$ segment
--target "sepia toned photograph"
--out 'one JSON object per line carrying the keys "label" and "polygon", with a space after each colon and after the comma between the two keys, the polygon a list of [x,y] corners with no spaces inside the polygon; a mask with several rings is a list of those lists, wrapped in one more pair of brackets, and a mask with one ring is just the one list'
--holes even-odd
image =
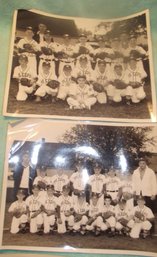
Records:
{"label": "sepia toned photograph", "polygon": [[125,17],[106,20],[59,16],[54,15],[35,10],[26,10],[20,9],[15,11],[13,19],[12,32],[10,46],[10,54],[3,110],[4,116],[33,117],[45,117],[61,119],[109,121],[146,122],[156,122],[156,96],[154,80],[151,39],[151,35],[148,10]]}
{"label": "sepia toned photograph", "polygon": [[150,256],[156,256],[157,252],[156,240],[157,236],[157,126],[148,124],[137,124],[131,125],[127,124],[110,124],[74,122],[57,121],[37,119],[27,119],[11,123],[8,127],[5,160],[0,228],[1,249],[32,250],[57,252],[100,253],[126,254]]}

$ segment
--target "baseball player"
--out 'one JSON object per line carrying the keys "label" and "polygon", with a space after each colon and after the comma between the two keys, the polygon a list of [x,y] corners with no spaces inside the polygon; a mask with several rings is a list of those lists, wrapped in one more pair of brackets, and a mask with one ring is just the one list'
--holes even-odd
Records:
{"label": "baseball player", "polygon": [[94,193],[92,193],[89,208],[89,218],[87,223],[86,224],[86,230],[92,231],[96,234],[94,235],[97,236],[100,234],[101,229],[103,226],[103,220],[102,216],[103,210],[103,205],[101,205],[99,201],[99,197],[98,194]]}
{"label": "baseball player", "polygon": [[86,109],[90,110],[92,105],[93,106],[96,102],[97,101],[96,97],[96,93],[93,89],[92,85],[87,84],[86,80],[86,76],[83,75],[79,75],[77,78],[77,84],[76,84],[72,86],[68,97],[67,96],[67,101],[70,107],[70,109]]}
{"label": "baseball player", "polygon": [[108,83],[110,71],[110,66],[103,60],[100,59],[97,61],[97,65],[95,69],[92,74],[92,80],[96,82],[101,85],[102,85],[103,89],[103,91],[99,93],[98,91],[97,95],[97,101],[102,104],[105,104],[107,101],[107,97],[110,98],[113,96],[113,86]]}
{"label": "baseball player", "polygon": [[104,62],[110,63],[111,61],[111,60],[110,56],[113,55],[113,50],[111,48],[107,47],[106,46],[106,41],[104,37],[100,37],[97,39],[99,47],[94,50],[93,52],[95,63],[96,61],[95,69],[97,68],[98,60],[101,60],[99,59],[106,61]]}
{"label": "baseball player", "polygon": [[[56,97],[58,92],[59,84],[57,81],[57,78],[53,70],[51,70],[51,66],[49,62],[43,62],[42,64],[42,68],[39,75],[38,74],[38,79],[37,84],[39,87],[36,91],[35,93],[36,97],[36,102],[40,102],[42,98],[46,96],[46,94],[51,96],[52,100],[53,103],[54,101],[54,97]],[[54,83],[51,84],[50,82],[57,82],[56,83],[56,86],[53,87],[53,85]]]}
{"label": "baseball player", "polygon": [[77,58],[76,64],[73,70],[73,75],[76,79],[79,75],[85,75],[88,82],[89,81],[92,79],[92,74],[93,70],[91,66],[90,59],[91,58],[86,55],[83,54]]}
{"label": "baseball player", "polygon": [[[58,221],[57,219],[58,227],[58,233],[65,233],[68,231],[66,230],[72,231],[74,224],[74,215],[73,200],[71,196],[69,196],[70,188],[68,185],[64,185],[63,188],[63,193],[57,200],[57,205]],[[67,228],[66,225],[66,221],[67,223]]]}
{"label": "baseball player", "polygon": [[121,190],[122,188],[122,195],[121,199],[125,199],[126,200],[126,204],[129,209],[132,209],[134,206],[134,196],[135,194],[133,186],[132,178],[132,174],[128,172],[129,173],[124,174],[123,176],[122,185]]}
{"label": "baseball player", "polygon": [[38,174],[40,175],[36,176],[36,177],[33,182],[33,185],[38,185],[40,190],[39,196],[40,195],[42,197],[44,197],[46,195],[47,179],[46,168],[47,170],[46,166],[43,166],[39,167],[39,169]]}
{"label": "baseball player", "polygon": [[71,175],[69,181],[70,179],[70,183],[72,194],[73,200],[75,204],[75,201],[77,201],[77,199],[80,193],[84,193],[86,189],[86,183],[88,183],[84,181],[84,171],[85,173],[84,167],[85,169],[84,160],[82,159],[78,159],[76,165],[76,172],[75,172]]}
{"label": "baseball player", "polygon": [[89,182],[88,180],[90,194],[95,193],[97,193],[99,197],[99,200],[100,204],[104,204],[104,198],[105,186],[106,180],[104,175],[102,173],[101,175],[102,169],[102,165],[97,162],[93,165],[94,174],[89,177]]}
{"label": "baseball player", "polygon": [[54,195],[58,197],[61,195],[62,195],[63,187],[65,185],[69,184],[69,179],[67,175],[65,173],[64,175],[64,170],[62,168],[58,168],[57,173],[57,174],[52,177],[51,180],[52,185],[54,185],[54,191],[55,189]]}
{"label": "baseball player", "polygon": [[145,73],[144,69],[140,70],[137,65],[137,60],[135,56],[131,55],[128,60],[128,66],[126,70],[125,71],[124,81],[128,84],[128,87],[126,89],[126,98],[131,100],[134,103],[138,103],[146,97],[146,95],[143,87],[144,83],[144,80],[147,76],[146,71]]}
{"label": "baseball player", "polygon": [[82,192],[78,194],[78,198],[76,200],[74,204],[74,222],[73,231],[75,232],[80,231],[80,232],[83,236],[86,232],[85,230],[86,228],[86,224],[88,221],[88,214],[89,206],[87,202],[86,201],[86,196],[84,192]]}
{"label": "baseball player", "polygon": [[49,185],[48,187],[47,185],[47,189],[45,198],[43,198],[42,203],[43,216],[44,228],[44,233],[47,234],[53,231],[55,226],[56,221],[57,209],[57,199],[54,195],[54,187],[53,185]]}
{"label": "baseball player", "polygon": [[142,233],[142,237],[145,238],[149,235],[150,230],[152,226],[152,223],[154,219],[154,215],[150,208],[145,205],[145,200],[143,196],[139,196],[137,200],[137,206],[134,207],[134,224],[131,230],[130,235],[133,238],[139,238],[140,236],[141,231]]}
{"label": "baseball player", "polygon": [[20,40],[19,41],[17,45],[19,53],[25,53],[25,54],[28,58],[28,62],[31,69],[37,74],[37,65],[36,54],[39,50],[39,48],[38,44],[33,38],[34,35],[33,28],[29,26],[30,27],[26,27],[25,33],[25,37]]}
{"label": "baseball player", "polygon": [[29,65],[28,62],[28,58],[25,54],[21,54],[19,57],[19,63],[20,65],[15,67],[14,70],[13,74],[13,78],[17,80],[18,84],[18,92],[16,96],[17,101],[25,101],[28,97],[29,94],[32,94],[35,89],[36,85],[37,75],[34,71]]}
{"label": "baseball player", "polygon": [[59,68],[58,74],[59,72],[59,75],[61,75],[63,70],[63,66],[66,64],[68,64],[72,67],[72,71],[74,67],[74,62],[75,60],[73,56],[74,54],[74,47],[71,43],[71,38],[69,34],[64,34],[63,37],[63,42],[60,46],[59,44],[58,51]]}
{"label": "baseball player", "polygon": [[105,183],[106,187],[106,193],[111,196],[112,200],[112,203],[115,204],[119,201],[121,194],[121,188],[122,184],[120,178],[119,179],[116,175],[116,171],[114,167],[113,166],[109,169],[106,179],[106,185]]}
{"label": "baseball player", "polygon": [[28,221],[27,210],[25,201],[23,200],[25,196],[24,191],[20,189],[19,189],[17,193],[17,200],[10,205],[8,212],[12,214],[11,230],[9,231],[13,234],[15,234],[19,232],[25,233],[26,231],[26,224]]}
{"label": "baseball player", "polygon": [[51,67],[51,70],[53,70],[55,74],[55,61],[54,63],[55,58],[54,54],[58,52],[58,49],[59,45],[57,43],[53,42],[52,41],[52,34],[50,30],[46,30],[44,34],[44,41],[43,41],[39,44],[41,55],[39,56],[40,60],[39,65],[39,70],[38,68],[39,74],[42,67],[42,63],[45,62],[49,62]]}
{"label": "baseball player", "polygon": [[133,218],[133,211],[127,207],[126,202],[127,201],[123,199],[119,201],[119,202],[115,207],[115,213],[116,223],[115,227],[119,234],[123,233],[128,236],[129,232],[133,226],[134,223]]}
{"label": "baseball player", "polygon": [[79,56],[83,54],[87,55],[88,57],[90,53],[91,55],[93,51],[93,50],[92,46],[86,41],[88,40],[86,35],[82,33],[81,35],[80,33],[79,39],[79,43],[76,44],[74,48],[74,52]]}
{"label": "baseball player", "polygon": [[61,75],[59,76],[58,80],[60,84],[57,97],[58,99],[65,100],[69,93],[70,88],[75,84],[76,84],[73,78],[72,73],[72,68],[69,64],[65,64],[63,67],[63,71]]}
{"label": "baseball player", "polygon": [[122,100],[127,94],[127,92],[126,92],[128,84],[125,81],[125,72],[122,64],[116,64],[112,66],[112,68],[111,72],[109,76],[109,82],[110,80],[109,86],[110,84],[112,94],[110,94],[110,99],[117,103],[122,101]]}
{"label": "baseball player", "polygon": [[101,228],[102,231],[105,231],[109,229],[110,230],[109,234],[110,236],[114,236],[115,234],[115,227],[116,223],[115,214],[115,208],[112,204],[111,206],[112,199],[110,195],[105,195],[104,200],[104,204],[102,216],[103,218],[103,222],[104,222]]}
{"label": "baseball player", "polygon": [[42,230],[41,230],[43,222],[43,218],[41,206],[42,206],[41,198],[39,194],[40,190],[38,185],[33,185],[33,189],[32,190],[33,194],[27,197],[26,202],[29,217],[30,225],[30,231],[31,233],[35,233],[42,234]]}

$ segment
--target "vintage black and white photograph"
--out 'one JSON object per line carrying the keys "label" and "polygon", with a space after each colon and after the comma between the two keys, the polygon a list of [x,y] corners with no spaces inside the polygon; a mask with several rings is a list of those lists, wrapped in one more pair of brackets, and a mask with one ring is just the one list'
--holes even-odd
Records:
{"label": "vintage black and white photograph", "polygon": [[148,256],[157,256],[157,247],[156,242],[157,234],[157,125],[142,125],[108,124],[72,122],[28,119],[10,124],[8,128],[4,175],[0,228],[1,234],[1,249],[8,249],[33,250],[67,252],[120,253],[141,254]]}
{"label": "vintage black and white photograph", "polygon": [[21,9],[15,11],[13,20],[12,33],[10,47],[10,55],[3,110],[3,114],[7,116],[30,117],[49,117],[66,119],[89,120],[140,122],[156,122],[156,97],[154,81],[152,53],[151,39],[151,35],[148,10],[125,17],[109,20],[59,16],[54,15],[35,10],[25,10]]}

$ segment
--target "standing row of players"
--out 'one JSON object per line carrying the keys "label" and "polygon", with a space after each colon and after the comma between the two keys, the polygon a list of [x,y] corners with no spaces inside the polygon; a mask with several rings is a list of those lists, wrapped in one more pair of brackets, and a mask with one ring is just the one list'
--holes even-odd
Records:
{"label": "standing row of players", "polygon": [[[19,90],[16,98],[20,101],[24,101],[27,99],[28,95],[33,93],[36,97],[36,101],[40,101],[47,94],[52,96],[53,100],[56,99],[66,100],[71,108],[89,108],[97,102],[103,104],[108,101],[119,102],[124,98],[133,102],[133,103],[137,103],[144,99],[146,95],[143,88],[144,80],[147,76],[143,63],[143,58],[147,58],[147,53],[142,47],[137,45],[137,38],[133,34],[119,42],[119,38],[113,38],[110,40],[111,46],[106,48],[106,41],[101,37],[98,42],[99,47],[95,49],[87,42],[87,38],[85,35],[81,35],[78,43],[72,46],[70,37],[67,34],[63,36],[64,41],[62,45],[52,41],[52,36],[50,31],[46,31],[44,35],[44,39],[39,45],[33,38],[33,31],[31,27],[27,27],[24,38],[17,43],[17,50],[19,57],[19,65],[14,68],[13,77],[18,80]],[[83,85],[78,82],[79,76],[83,76],[84,80]],[[90,102],[86,107],[86,101]],[[36,84],[39,87],[36,91]]]}
{"label": "standing row of players", "polygon": [[[44,233],[49,233],[55,229],[57,229],[58,233],[64,233],[68,231],[76,233],[78,231],[82,234],[86,234],[87,231],[93,231],[97,236],[103,231],[107,231],[109,235],[114,236],[116,232],[128,234],[133,238],[138,238],[142,232],[142,236],[146,237],[151,229],[154,216],[151,209],[145,205],[145,199],[140,196],[136,199],[138,204],[134,205],[134,190],[132,182],[129,175],[125,180],[121,181],[116,175],[116,171],[112,168],[108,172],[107,176],[101,174],[102,167],[96,164],[94,168],[94,174],[92,175],[85,181],[86,175],[82,163],[78,163],[77,168],[77,172],[73,173],[69,179],[63,172],[52,177],[46,176],[45,170],[41,170],[39,175],[34,179],[32,195],[28,196],[24,202],[25,195],[23,190],[18,190],[17,195],[18,200],[12,203],[9,209],[9,211],[13,216],[11,227],[11,233],[26,232],[26,223],[30,222],[30,233],[41,233],[41,229],[43,229]],[[88,185],[89,195],[88,202],[86,196],[86,184]]]}

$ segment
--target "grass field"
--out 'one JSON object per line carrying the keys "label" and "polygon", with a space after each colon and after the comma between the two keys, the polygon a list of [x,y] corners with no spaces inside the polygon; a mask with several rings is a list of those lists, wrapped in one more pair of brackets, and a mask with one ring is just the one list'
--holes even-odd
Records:
{"label": "grass field", "polygon": [[[97,237],[90,233],[82,237],[80,234],[73,235],[65,234],[62,235],[55,232],[53,235],[45,235],[41,236],[34,234],[26,233],[28,234],[19,234],[13,235],[9,232],[9,228],[11,223],[11,215],[9,215],[7,211],[6,212],[4,226],[3,241],[2,245],[6,246],[11,245],[9,246],[14,246],[45,247],[53,247],[62,248],[68,246],[75,248],[79,248],[84,249],[86,248],[101,249],[128,250],[136,251],[155,252],[157,253],[157,237],[155,236],[148,237],[147,239],[133,239],[129,237],[117,235],[111,238],[107,235],[103,234]],[[8,210],[9,204],[6,205],[6,210]],[[156,228],[157,226],[157,216],[156,218]]]}
{"label": "grass field", "polygon": [[19,102],[16,100],[16,96],[18,88],[16,84],[12,82],[10,88],[8,101],[7,112],[15,114],[35,114],[39,116],[42,115],[58,115],[64,118],[64,116],[84,117],[107,118],[131,119],[150,119],[149,111],[151,104],[151,97],[150,86],[146,86],[145,89],[147,97],[141,103],[135,104],[127,105],[123,103],[115,104],[108,104],[102,105],[97,103],[93,106],[91,110],[85,110],[87,109],[79,110],[70,110],[66,102],[60,102],[53,103],[49,100],[44,100],[39,103],[34,102],[34,99],[29,99],[24,102]]}

